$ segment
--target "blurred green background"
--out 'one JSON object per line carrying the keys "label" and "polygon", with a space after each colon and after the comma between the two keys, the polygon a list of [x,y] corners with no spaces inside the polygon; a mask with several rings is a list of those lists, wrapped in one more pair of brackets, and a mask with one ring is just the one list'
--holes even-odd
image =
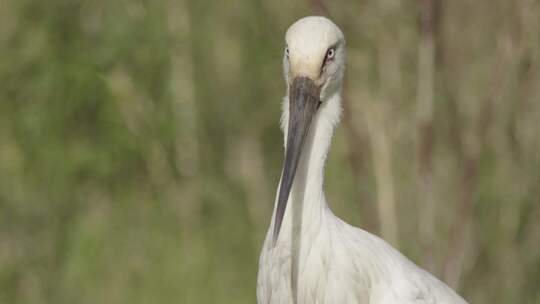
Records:
{"label": "blurred green background", "polygon": [[326,174],[326,192],[335,214],[386,239],[412,259],[457,289],[471,303],[540,303],[540,2],[535,0],[461,0],[247,1],[185,1],[0,0],[0,303],[254,303],[259,252],[269,221],[282,159],[282,136],[279,129],[280,103],[285,91],[281,70],[284,30],[301,16],[326,13],[344,30],[348,45],[348,63],[344,119],[335,136]]}

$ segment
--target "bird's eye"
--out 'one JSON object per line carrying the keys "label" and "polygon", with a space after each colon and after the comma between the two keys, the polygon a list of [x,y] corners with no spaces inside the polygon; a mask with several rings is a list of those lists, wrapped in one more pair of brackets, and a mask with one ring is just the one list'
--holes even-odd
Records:
{"label": "bird's eye", "polygon": [[325,59],[326,61],[331,60],[335,57],[335,49],[336,48],[332,47],[327,50]]}
{"label": "bird's eye", "polygon": [[288,59],[289,56],[289,49],[287,46],[285,50],[285,55],[286,55]]}

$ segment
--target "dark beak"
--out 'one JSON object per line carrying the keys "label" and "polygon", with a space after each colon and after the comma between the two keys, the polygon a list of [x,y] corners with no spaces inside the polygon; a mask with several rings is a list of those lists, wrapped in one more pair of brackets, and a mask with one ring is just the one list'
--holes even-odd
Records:
{"label": "dark beak", "polygon": [[275,217],[274,226],[273,239],[275,244],[277,240],[293,182],[301,154],[303,145],[313,117],[317,111],[320,104],[319,96],[320,92],[320,88],[308,77],[296,77],[293,81],[289,90],[289,118],[285,158],[278,197],[278,203]]}

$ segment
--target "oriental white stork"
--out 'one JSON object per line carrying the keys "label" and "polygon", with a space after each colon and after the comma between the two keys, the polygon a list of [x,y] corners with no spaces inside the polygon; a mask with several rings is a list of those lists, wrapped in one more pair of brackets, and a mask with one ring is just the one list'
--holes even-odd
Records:
{"label": "oriental white stork", "polygon": [[323,304],[367,303],[372,304],[407,303],[413,304],[428,303],[467,303],[444,283],[416,265],[385,241],[363,230],[351,226],[334,215],[328,206],[323,189],[324,167],[333,132],[340,119],[342,109],[340,97],[345,66],[345,40],[342,31],[329,19],[322,17],[305,17],[293,24],[286,32],[283,68],[288,92],[283,101],[283,112],[281,123],[284,134],[285,150],[285,159],[272,219],[260,256],[257,289],[258,304]]}

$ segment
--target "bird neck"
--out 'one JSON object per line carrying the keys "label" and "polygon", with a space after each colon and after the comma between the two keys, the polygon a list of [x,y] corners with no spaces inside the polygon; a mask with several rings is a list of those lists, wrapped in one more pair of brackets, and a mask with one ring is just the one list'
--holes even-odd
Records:
{"label": "bird neck", "polygon": [[[282,229],[293,235],[298,234],[302,231],[310,230],[319,226],[324,211],[327,207],[326,201],[323,190],[324,170],[326,160],[335,126],[339,123],[341,111],[341,100],[339,92],[337,92],[323,101],[317,113],[313,119],[308,133],[305,139],[303,150],[299,162],[292,187],[287,209],[285,213]],[[285,99],[282,121],[282,126],[285,134],[285,144],[286,146],[288,115],[288,99]]]}

